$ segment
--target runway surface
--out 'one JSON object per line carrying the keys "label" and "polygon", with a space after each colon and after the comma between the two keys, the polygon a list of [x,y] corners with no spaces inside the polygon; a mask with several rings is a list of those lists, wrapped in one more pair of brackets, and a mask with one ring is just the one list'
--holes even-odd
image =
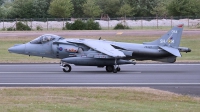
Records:
{"label": "runway surface", "polygon": [[148,64],[126,65],[121,66],[121,71],[117,73],[109,73],[105,71],[105,68],[90,67],[80,66],[72,66],[72,71],[69,73],[64,73],[61,69],[58,64],[0,64],[0,86],[3,87],[60,87],[79,86],[91,86],[89,87],[98,86],[103,87],[112,86],[116,87],[127,86],[135,87],[136,86],[156,88],[155,89],[165,90],[186,95],[200,96],[200,64]]}

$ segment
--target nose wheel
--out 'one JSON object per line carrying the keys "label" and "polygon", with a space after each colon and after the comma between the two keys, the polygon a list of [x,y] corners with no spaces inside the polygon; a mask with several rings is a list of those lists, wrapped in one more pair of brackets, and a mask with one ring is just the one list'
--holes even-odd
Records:
{"label": "nose wheel", "polygon": [[62,62],[60,62],[60,67],[62,68],[63,72],[71,72],[71,68],[72,69],[70,65]]}
{"label": "nose wheel", "polygon": [[63,67],[63,72],[70,72],[71,70],[71,66],[69,64],[65,64]]}

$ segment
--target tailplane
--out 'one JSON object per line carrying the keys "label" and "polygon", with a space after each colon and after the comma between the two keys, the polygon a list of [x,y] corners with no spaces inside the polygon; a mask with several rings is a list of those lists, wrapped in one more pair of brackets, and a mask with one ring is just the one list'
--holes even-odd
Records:
{"label": "tailplane", "polygon": [[168,52],[177,57],[181,57],[181,55],[178,49],[170,47],[160,46],[159,45],[160,48]]}

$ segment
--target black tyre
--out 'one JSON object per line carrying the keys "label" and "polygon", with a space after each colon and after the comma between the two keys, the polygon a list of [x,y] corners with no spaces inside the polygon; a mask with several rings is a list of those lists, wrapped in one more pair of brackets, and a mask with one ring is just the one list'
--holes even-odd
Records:
{"label": "black tyre", "polygon": [[117,73],[117,69],[115,69],[114,68],[113,73]]}
{"label": "black tyre", "polygon": [[114,68],[114,66],[112,65],[108,65],[110,66],[106,66],[106,71],[109,72],[113,72]]}
{"label": "black tyre", "polygon": [[120,67],[115,68],[118,70],[116,71],[120,71],[121,70]]}
{"label": "black tyre", "polygon": [[63,72],[70,72],[71,70],[71,66],[68,64],[66,64],[62,67],[64,67],[63,70]]}

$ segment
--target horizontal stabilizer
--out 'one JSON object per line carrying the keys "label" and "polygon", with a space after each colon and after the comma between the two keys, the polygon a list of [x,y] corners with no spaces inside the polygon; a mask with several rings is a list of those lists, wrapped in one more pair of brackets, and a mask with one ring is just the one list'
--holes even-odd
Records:
{"label": "horizontal stabilizer", "polygon": [[170,53],[175,56],[180,57],[181,57],[181,55],[178,49],[170,47],[164,46],[159,46],[160,48]]}

